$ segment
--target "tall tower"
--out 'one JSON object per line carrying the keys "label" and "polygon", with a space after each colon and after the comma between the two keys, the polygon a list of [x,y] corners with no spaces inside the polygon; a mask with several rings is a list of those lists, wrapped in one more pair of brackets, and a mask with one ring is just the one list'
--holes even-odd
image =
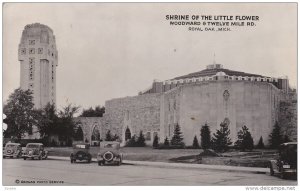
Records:
{"label": "tall tower", "polygon": [[58,55],[56,47],[55,37],[53,33],[52,29],[45,25],[38,23],[26,25],[22,33],[21,41],[19,45],[18,56],[19,61],[21,66],[20,79],[20,83],[21,89],[25,90],[30,89],[33,93],[33,100],[35,108],[39,109],[44,107],[47,103],[56,104],[56,68],[58,65]]}

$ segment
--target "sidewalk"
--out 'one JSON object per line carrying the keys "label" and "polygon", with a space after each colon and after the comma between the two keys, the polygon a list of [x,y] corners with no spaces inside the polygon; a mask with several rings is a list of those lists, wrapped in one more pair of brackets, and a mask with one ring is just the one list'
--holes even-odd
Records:
{"label": "sidewalk", "polygon": [[[265,174],[269,172],[268,168],[248,167],[230,166],[216,165],[196,164],[176,163],[157,162],[141,161],[134,161],[124,160],[123,163],[126,164],[132,165],[147,166],[157,167],[170,168],[181,168],[196,169],[215,170],[221,171],[236,172],[245,172],[250,173]],[[52,156],[48,156],[49,159],[60,160],[70,160],[70,158],[68,157]],[[92,159],[93,163],[94,162],[98,161],[96,159]]]}

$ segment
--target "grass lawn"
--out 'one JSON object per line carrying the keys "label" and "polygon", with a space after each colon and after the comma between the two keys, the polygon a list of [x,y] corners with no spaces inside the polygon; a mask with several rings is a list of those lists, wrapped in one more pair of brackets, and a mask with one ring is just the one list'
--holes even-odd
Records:
{"label": "grass lawn", "polygon": [[[147,161],[171,162],[192,163],[210,164],[219,165],[237,166],[258,167],[268,167],[269,163],[269,160],[274,159],[277,155],[276,150],[255,150],[251,152],[240,152],[235,150],[221,154],[221,157],[207,157],[199,158],[199,154],[204,150],[200,149],[169,149],[171,150],[163,149],[154,149],[151,147],[122,147],[121,150],[124,156],[124,160]],[[49,156],[64,156],[69,157],[72,151],[72,147],[49,147],[45,149],[49,150]],[[95,159],[99,151],[99,147],[91,147],[90,152]]]}
{"label": "grass lawn", "polygon": [[[124,160],[148,161],[155,161],[166,162],[170,162],[169,159],[184,156],[196,155],[201,154],[199,153],[203,151],[200,149],[176,149],[166,150],[154,149],[151,147],[122,147],[121,150],[122,154],[123,152]],[[45,149],[49,151],[49,156],[70,156],[70,155],[72,151],[72,147],[49,147]],[[96,158],[97,154],[99,151],[99,147],[91,147],[90,150],[91,155],[92,154],[93,158]]]}

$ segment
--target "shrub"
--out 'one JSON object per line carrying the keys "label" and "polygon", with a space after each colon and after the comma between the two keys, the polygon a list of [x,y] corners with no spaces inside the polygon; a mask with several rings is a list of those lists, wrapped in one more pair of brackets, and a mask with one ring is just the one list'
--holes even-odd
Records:
{"label": "shrub", "polygon": [[278,124],[278,122],[276,122],[274,126],[274,128],[272,132],[269,136],[269,140],[270,148],[275,149],[277,149],[282,142],[283,144],[283,140],[281,132],[281,128]]}
{"label": "shrub", "polygon": [[112,138],[111,132],[112,131],[108,130],[105,137],[105,141],[113,141],[113,136]]}
{"label": "shrub", "polygon": [[201,147],[204,149],[209,149],[211,146],[211,138],[209,126],[206,123],[203,127],[202,125],[200,136],[201,134]]}
{"label": "shrub", "polygon": [[228,150],[230,145],[232,144],[231,140],[229,136],[230,135],[230,131],[226,123],[223,122],[219,125],[221,126],[220,130],[217,130],[216,133],[213,134],[214,137],[212,139],[212,146],[215,151],[220,152],[224,152]]}
{"label": "shrub", "polygon": [[254,146],[253,141],[252,135],[251,134],[246,126],[244,126],[241,128],[243,129],[238,132],[238,139],[235,143],[235,146],[239,149],[243,151],[248,150],[252,150]]}
{"label": "shrub", "polygon": [[147,144],[145,144],[145,139],[143,134],[141,130],[139,136],[140,137],[136,137],[136,135],[132,136],[131,138],[126,144],[127,147],[143,147]]}
{"label": "shrub", "polygon": [[261,149],[265,148],[265,147],[262,136],[261,136],[258,143],[256,147],[257,149]]}
{"label": "shrub", "polygon": [[128,147],[135,147],[136,145],[136,135],[134,135],[128,140],[130,141],[127,141],[125,146]]}
{"label": "shrub", "polygon": [[137,147],[143,147],[147,144],[145,144],[145,139],[142,131],[140,131],[140,133],[136,143]]}
{"label": "shrub", "polygon": [[193,144],[192,147],[196,149],[199,149],[200,148],[198,140],[196,135],[195,135],[193,140]]}
{"label": "shrub", "polygon": [[164,146],[169,146],[170,144],[168,138],[166,137],[164,141]]}
{"label": "shrub", "polygon": [[177,123],[174,130],[174,132],[173,136],[171,140],[171,145],[184,146],[183,138],[181,130],[179,125]]}
{"label": "shrub", "polygon": [[112,139],[112,141],[118,141],[119,140],[119,136],[116,134],[115,134]]}
{"label": "shrub", "polygon": [[157,148],[159,145],[158,141],[158,137],[157,134],[156,134],[153,141],[153,148]]}

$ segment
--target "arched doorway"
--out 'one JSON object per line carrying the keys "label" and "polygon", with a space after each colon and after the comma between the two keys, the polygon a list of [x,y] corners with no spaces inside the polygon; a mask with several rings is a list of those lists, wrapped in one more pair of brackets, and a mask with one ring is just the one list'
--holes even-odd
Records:
{"label": "arched doorway", "polygon": [[75,128],[75,132],[74,139],[76,141],[83,141],[83,131],[81,127],[82,126],[78,126],[76,130]]}
{"label": "arched doorway", "polygon": [[100,132],[97,125],[95,125],[92,132],[91,139],[91,145],[96,146],[98,146],[100,143]]}
{"label": "arched doorway", "polygon": [[131,132],[129,128],[127,127],[125,131],[125,141],[132,139],[131,138]]}

